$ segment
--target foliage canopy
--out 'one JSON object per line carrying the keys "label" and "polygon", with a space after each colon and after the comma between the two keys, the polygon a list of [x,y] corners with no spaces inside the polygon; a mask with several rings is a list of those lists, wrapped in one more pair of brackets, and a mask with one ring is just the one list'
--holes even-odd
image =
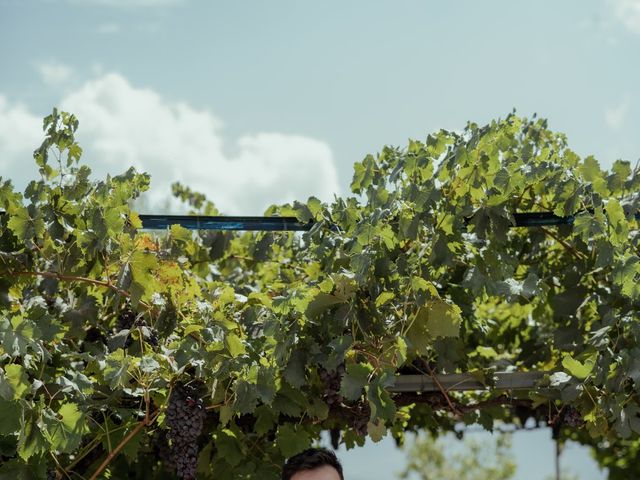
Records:
{"label": "foliage canopy", "polygon": [[[607,173],[592,156],[582,159],[568,147],[565,136],[548,130],[546,121],[509,116],[482,127],[470,122],[461,134],[442,130],[402,149],[387,147],[355,164],[351,195],[326,205],[317,199],[269,208],[266,214],[292,215],[315,224],[307,234],[189,231],[175,225],[163,233],[145,232],[130,202],[149,187],[150,176],[133,171],[99,181],[92,180],[74,135],[79,122],[72,114],[55,111],[44,119],[45,141],[33,154],[42,175],[19,194],[7,179],[0,185],[0,289],[0,478],[41,478],[55,470],[59,478],[169,478],[155,453],[165,428],[166,401],[177,382],[199,386],[208,412],[200,442],[198,478],[277,478],[283,460],[309,446],[325,430],[340,431],[340,441],[349,448],[391,434],[401,443],[404,431],[448,432],[458,423],[478,423],[491,430],[496,419],[522,426],[529,416],[553,425],[557,436],[597,446],[600,463],[611,467],[612,477],[640,471],[635,455],[640,431],[640,323],[640,258],[638,224],[633,215],[640,205],[640,170],[621,160]],[[539,385],[526,392],[403,394],[388,391],[398,372],[448,373],[472,372],[490,387],[494,371],[549,371]],[[535,211],[576,216],[574,226],[511,229],[513,213]],[[175,185],[174,194],[189,204],[193,214],[216,214],[214,205],[185,186]],[[585,428],[573,429],[564,419],[577,413]],[[134,313],[135,321],[123,328],[122,313]]]}

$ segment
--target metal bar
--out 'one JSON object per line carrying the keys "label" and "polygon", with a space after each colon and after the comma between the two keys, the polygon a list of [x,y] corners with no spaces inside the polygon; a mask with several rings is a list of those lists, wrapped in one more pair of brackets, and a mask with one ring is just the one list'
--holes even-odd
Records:
{"label": "metal bar", "polygon": [[515,227],[533,227],[538,226],[561,225],[573,224],[575,217],[573,216],[563,217],[557,216],[549,212],[534,212],[530,213],[517,213],[513,214],[515,222]]}
{"label": "metal bar", "polygon": [[[313,222],[304,223],[300,222],[294,217],[270,217],[248,216],[204,216],[140,214],[140,218],[144,229],[165,229],[176,224],[188,229],[199,230],[246,231],[308,231],[313,226]],[[561,225],[570,225],[574,223],[576,216],[560,217],[550,212],[534,212],[530,213],[513,213],[515,224],[510,227],[531,227]],[[640,212],[633,217],[640,222]],[[0,212],[0,217],[6,213]]]}
{"label": "metal bar", "polygon": [[144,229],[165,229],[170,226],[176,224],[188,229],[199,230],[216,230],[269,231],[302,231],[309,230],[312,224],[299,222],[295,217],[268,217],[246,216],[199,216],[177,215],[147,215],[143,214],[139,215]]}
{"label": "metal bar", "polygon": [[[491,385],[485,384],[472,374],[468,373],[436,375],[437,380],[444,389],[448,391],[473,391],[493,389],[494,390],[506,390],[529,389],[535,387],[540,380],[544,377],[545,372],[499,372],[495,374]],[[387,389],[391,392],[437,392],[441,389],[430,375],[400,375],[396,377],[394,385]]]}

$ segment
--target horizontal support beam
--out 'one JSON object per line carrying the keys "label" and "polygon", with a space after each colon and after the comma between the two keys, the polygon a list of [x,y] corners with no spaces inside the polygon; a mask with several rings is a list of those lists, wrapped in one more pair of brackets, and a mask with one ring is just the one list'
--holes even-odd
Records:
{"label": "horizontal support beam", "polygon": [[[313,226],[313,222],[301,223],[294,217],[260,217],[204,216],[160,215],[143,215],[140,218],[145,229],[164,229],[174,224],[178,224],[188,229],[205,230],[230,230],[253,231],[308,231]],[[511,227],[532,227],[562,225],[570,225],[574,223],[576,216],[561,217],[549,212],[534,212],[530,213],[518,213],[512,214],[515,222]],[[640,212],[635,215],[636,220],[640,220]]]}
{"label": "horizontal support beam", "polygon": [[306,231],[310,229],[313,224],[300,222],[294,217],[268,217],[246,216],[199,216],[177,215],[153,215],[139,214],[144,229],[165,229],[175,224],[191,230],[211,230],[244,231]]}
{"label": "horizontal support beam", "polygon": [[[527,389],[534,388],[537,384],[544,376],[546,372],[535,372],[499,372],[494,374],[493,385],[487,385],[480,381],[477,377],[469,373],[435,375],[443,390],[450,391],[508,390]],[[441,389],[431,376],[427,375],[400,375],[396,377],[395,384],[387,389],[391,392],[437,392]]]}
{"label": "horizontal support beam", "polygon": [[[225,216],[170,215],[139,214],[143,229],[160,230],[165,229],[173,225],[179,225],[187,229],[196,230],[244,231],[307,231],[312,228],[313,222],[302,223],[294,217]],[[513,213],[515,223],[509,227],[532,227],[562,225],[570,225],[574,223],[576,216],[559,217],[550,212],[534,212],[530,213]],[[640,221],[640,213],[636,213],[634,218]],[[0,217],[6,213],[0,211]]]}
{"label": "horizontal support beam", "polygon": [[[308,231],[313,226],[313,222],[304,223],[293,217],[244,217],[222,216],[192,215],[159,215],[141,214],[142,228],[149,230],[163,230],[173,225],[179,225],[190,230],[220,230],[280,232],[287,231],[291,232]],[[533,212],[529,213],[513,213],[515,223],[509,227],[540,227],[552,225],[572,225],[575,220],[575,216],[559,217],[550,212]],[[636,213],[634,217],[640,221],[640,213]],[[0,217],[6,214],[0,210]]]}

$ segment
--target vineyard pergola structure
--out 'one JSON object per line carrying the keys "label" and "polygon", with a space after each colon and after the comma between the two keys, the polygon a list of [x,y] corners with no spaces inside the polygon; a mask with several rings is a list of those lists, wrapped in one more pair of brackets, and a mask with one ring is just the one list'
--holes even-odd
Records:
{"label": "vineyard pergola structure", "polygon": [[75,137],[78,121],[72,114],[55,111],[44,119],[45,140],[33,154],[41,176],[18,194],[9,180],[0,180],[0,341],[0,477],[31,478],[278,478],[284,460],[308,447],[329,429],[333,443],[351,448],[389,435],[402,444],[406,432],[426,430],[435,435],[474,423],[491,431],[497,423],[550,425],[558,442],[570,439],[592,446],[596,458],[613,479],[640,476],[640,313],[640,168],[620,159],[606,172],[593,157],[581,158],[570,149],[564,135],[549,130],[545,120],[511,115],[482,127],[470,122],[462,132],[438,131],[403,148],[387,147],[355,164],[350,195],[326,204],[315,198],[268,208],[264,217],[222,217],[213,203],[184,185],[173,184],[173,194],[190,206],[189,216],[139,215],[133,201],[148,188],[150,177],[132,169],[121,175],[93,181]]}

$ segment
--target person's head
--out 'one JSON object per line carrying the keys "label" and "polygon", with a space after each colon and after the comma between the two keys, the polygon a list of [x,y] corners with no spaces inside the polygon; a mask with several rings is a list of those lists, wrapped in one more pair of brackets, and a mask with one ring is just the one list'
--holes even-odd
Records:
{"label": "person's head", "polygon": [[282,476],[282,480],[344,480],[341,464],[334,453],[331,450],[312,448],[304,451],[288,459],[283,469]]}

